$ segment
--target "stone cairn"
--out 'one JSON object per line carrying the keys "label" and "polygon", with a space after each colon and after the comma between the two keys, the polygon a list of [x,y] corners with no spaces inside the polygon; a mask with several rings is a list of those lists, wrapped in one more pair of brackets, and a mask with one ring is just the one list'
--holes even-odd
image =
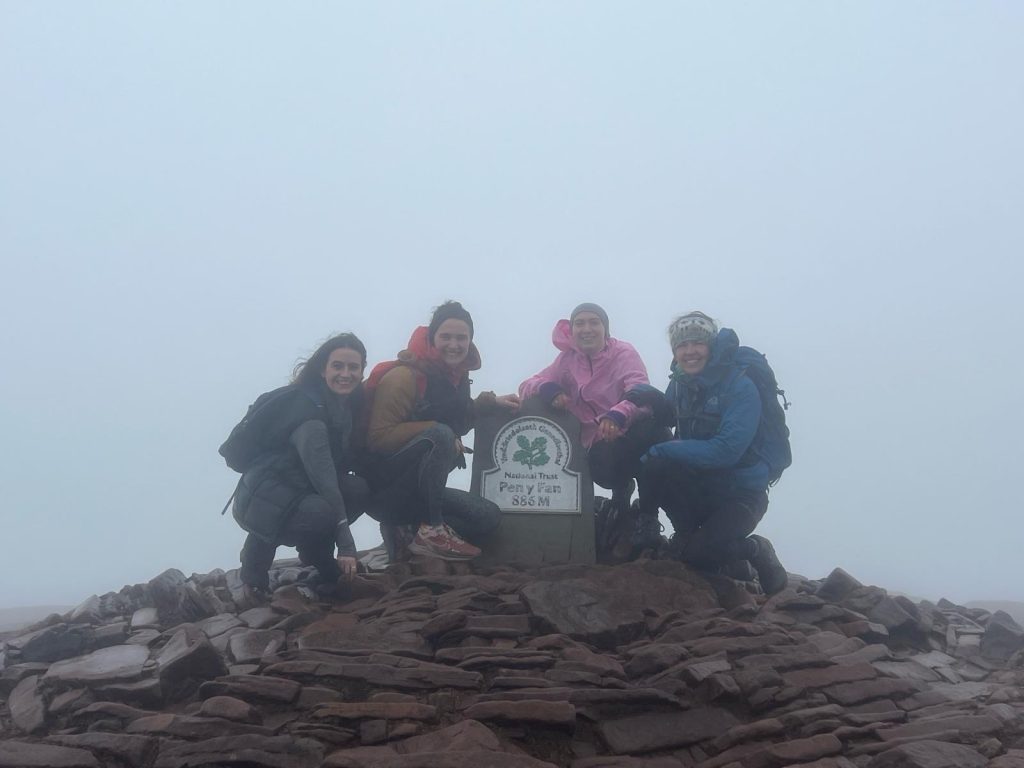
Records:
{"label": "stone cairn", "polygon": [[311,573],[294,560],[275,563],[270,602],[247,606],[236,571],[191,576],[170,569],[149,582],[91,598],[64,616],[54,615],[26,630],[0,635],[0,768],[177,768],[211,766],[258,768],[628,768],[854,768],[1024,768],[1024,631],[1006,614],[910,600],[858,582],[839,568],[819,582],[792,575],[788,589],[768,599],[751,585],[721,577],[703,577],[674,562],[644,560],[620,566],[475,569],[432,561],[412,561],[359,577],[346,593],[324,602],[305,584]]}

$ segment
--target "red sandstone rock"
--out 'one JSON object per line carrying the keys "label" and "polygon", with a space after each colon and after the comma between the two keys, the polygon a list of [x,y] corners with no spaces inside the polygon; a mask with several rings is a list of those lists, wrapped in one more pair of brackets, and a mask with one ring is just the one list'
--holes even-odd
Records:
{"label": "red sandstone rock", "polygon": [[972,748],[962,745],[936,741],[919,741],[914,743],[901,745],[880,754],[868,764],[868,768],[985,768],[989,760]]}
{"label": "red sandstone rock", "polygon": [[708,740],[736,725],[738,721],[734,715],[722,709],[706,708],[683,712],[655,712],[604,721],[598,724],[598,731],[614,754],[636,754],[681,747]]}
{"label": "red sandstone rock", "polygon": [[[795,577],[780,595],[724,610],[721,603],[698,607],[701,594],[722,596],[677,564],[649,562],[618,568],[572,566],[529,573],[505,569],[491,576],[439,574],[405,581],[395,570],[355,602],[311,603],[296,586],[278,590],[270,605],[235,618],[221,577],[202,587],[213,611],[197,625],[138,632],[125,642],[125,617],[142,608],[147,591],[131,592],[118,610],[91,612],[73,632],[87,644],[122,642],[107,654],[88,654],[56,663],[24,664],[20,647],[0,646],[0,696],[10,694],[0,729],[33,720],[47,747],[79,750],[66,753],[16,751],[35,761],[43,754],[93,765],[153,765],[156,736],[162,741],[161,768],[245,763],[270,768],[319,763],[319,754],[332,752],[325,765],[437,766],[545,765],[632,768],[789,768],[852,768],[880,759],[919,759],[918,743],[967,741],[996,768],[1013,768],[1017,756],[998,754],[1024,737],[1019,695],[1024,673],[978,655],[988,615],[955,606],[916,606],[876,588],[853,588],[839,606],[812,594],[816,585]],[[585,628],[574,637],[559,631],[539,603],[532,614],[518,592],[545,581],[559,594],[599,596],[612,580],[613,594],[599,604],[574,603]],[[839,628],[870,612],[896,619],[891,646],[845,637]],[[164,602],[174,610],[203,611],[183,578],[171,573],[163,579]],[[196,689],[194,682],[230,656],[256,662],[235,666],[245,674],[221,675]],[[668,581],[683,594],[650,598],[637,585]],[[313,750],[290,751],[274,739],[316,744]],[[122,702],[163,710],[172,696],[173,712],[147,712]],[[165,689],[149,656],[160,657]],[[632,590],[635,606],[615,602]],[[463,718],[472,712],[491,725]],[[635,643],[614,646],[634,633]],[[65,636],[53,629],[44,639]]]}
{"label": "red sandstone rock", "polygon": [[495,720],[499,721],[532,723],[556,726],[571,726],[575,724],[576,710],[571,703],[564,701],[523,700],[519,701],[494,701],[478,703],[467,708],[463,713],[465,717],[482,721]]}
{"label": "red sandstone rock", "polygon": [[805,688],[821,688],[840,683],[845,683],[863,680],[870,680],[878,677],[878,672],[871,664],[862,663],[847,666],[839,665],[789,671],[782,675],[783,685]]}
{"label": "red sandstone rock", "polygon": [[31,676],[22,680],[14,689],[7,702],[11,718],[15,726],[24,733],[29,734],[42,730],[45,726],[47,710],[46,702],[40,691],[39,682],[39,676]]}
{"label": "red sandstone rock", "polygon": [[88,750],[44,744],[38,744],[9,740],[0,742],[0,768],[100,768],[100,762]]}
{"label": "red sandstone rock", "polygon": [[116,763],[132,766],[140,766],[149,765],[157,751],[158,739],[143,736],[114,733],[107,733],[89,732],[91,733],[50,736],[46,739],[48,743],[80,749],[88,749],[104,759],[113,759]]}
{"label": "red sandstone rock", "polygon": [[285,703],[295,702],[302,686],[295,681],[256,675],[229,675],[202,684],[199,689],[200,698],[208,698],[214,696],[232,696],[247,701],[271,701]]}
{"label": "red sandstone rock", "polygon": [[245,701],[229,696],[215,696],[204,700],[198,714],[208,717],[217,717],[243,723],[261,723],[263,718],[259,711]]}
{"label": "red sandstone rock", "polygon": [[355,720],[369,718],[396,720],[404,719],[417,720],[434,720],[437,715],[436,707],[417,703],[395,702],[331,702],[315,706],[312,715],[315,719],[328,720],[332,719],[345,720]]}
{"label": "red sandstone rock", "polygon": [[248,768],[316,768],[320,765],[324,749],[320,744],[308,738],[295,739],[284,736],[261,736],[250,735],[242,737],[230,736],[210,738],[193,743],[163,744],[153,768],[199,768],[203,766],[244,765]]}

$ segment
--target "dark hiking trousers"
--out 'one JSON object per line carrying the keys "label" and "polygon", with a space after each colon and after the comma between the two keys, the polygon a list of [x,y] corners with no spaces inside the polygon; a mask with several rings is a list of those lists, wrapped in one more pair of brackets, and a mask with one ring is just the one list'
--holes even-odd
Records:
{"label": "dark hiking trousers", "polygon": [[592,481],[601,487],[613,491],[613,499],[617,505],[628,504],[630,499],[624,498],[631,479],[636,478],[641,482],[641,458],[653,445],[671,439],[671,432],[650,418],[642,418],[634,423],[621,437],[612,441],[597,441],[591,447],[588,454],[588,460]]}
{"label": "dark hiking trousers", "polygon": [[497,529],[501,519],[501,512],[494,503],[475,494],[446,487],[448,476],[456,462],[455,434],[448,426],[437,424],[422,432],[395,453],[376,462],[369,472],[368,477],[373,495],[366,512],[383,525],[416,526],[422,523],[434,525],[448,524],[459,536],[475,544]]}
{"label": "dark hiking trousers", "polygon": [[732,489],[724,482],[720,472],[691,469],[665,459],[648,459],[641,474],[641,514],[657,514],[657,508],[663,509],[671,522],[675,532],[671,547],[680,560],[700,570],[713,571],[736,560],[748,560],[757,554],[757,544],[748,538],[765,514],[768,504],[768,492]]}
{"label": "dark hiking trousers", "polygon": [[[302,564],[315,566],[324,583],[334,583],[342,576],[335,557],[335,536],[338,523],[338,514],[322,496],[311,493],[299,498],[290,510],[284,512],[284,521],[274,541],[269,541],[253,533],[249,533],[242,548],[240,577],[243,583],[265,589],[269,588],[268,572],[273,563],[278,545],[295,546]],[[351,525],[363,512],[368,502],[369,493],[365,480],[353,475],[339,475],[339,486],[346,503],[346,517]]]}

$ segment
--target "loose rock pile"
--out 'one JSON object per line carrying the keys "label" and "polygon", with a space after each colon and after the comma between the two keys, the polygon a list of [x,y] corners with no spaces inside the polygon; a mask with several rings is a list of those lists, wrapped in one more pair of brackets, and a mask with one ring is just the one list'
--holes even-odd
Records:
{"label": "loose rock pile", "polygon": [[475,573],[467,566],[415,560],[358,579],[346,594],[324,603],[304,584],[310,573],[294,561],[280,561],[272,573],[275,590],[268,604],[247,605],[235,571],[185,576],[171,569],[148,583],[87,600],[65,616],[52,616],[28,630],[0,638],[0,767],[87,768],[237,766],[276,768],[535,768],[547,767],[820,768],[1024,768],[1024,631],[1009,616],[940,603],[917,603],[859,583],[839,569],[820,582],[791,576],[789,588],[769,599],[725,577],[702,577],[675,562],[643,561],[621,566],[562,566],[529,571],[507,568]]}

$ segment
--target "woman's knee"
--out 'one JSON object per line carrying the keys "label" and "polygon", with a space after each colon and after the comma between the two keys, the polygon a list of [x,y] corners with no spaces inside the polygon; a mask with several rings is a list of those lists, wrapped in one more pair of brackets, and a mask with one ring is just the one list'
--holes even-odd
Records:
{"label": "woman's knee", "polygon": [[457,437],[452,429],[445,424],[438,422],[433,425],[422,432],[417,438],[429,440],[442,447],[450,447],[454,452],[455,441]]}
{"label": "woman's knee", "polygon": [[339,521],[337,513],[325,499],[318,495],[308,495],[300,501],[287,521],[280,537],[282,543],[289,546],[294,546],[301,541],[305,541],[322,537],[333,541],[336,527]]}
{"label": "woman's knee", "polygon": [[592,447],[588,454],[588,467],[590,472],[591,480],[602,488],[612,489],[616,482],[615,463],[611,451],[606,443],[598,443]]}
{"label": "woman's knee", "polygon": [[500,508],[492,501],[482,498],[477,506],[477,512],[479,523],[480,536],[484,537],[492,535],[500,526],[502,519],[502,514]]}

